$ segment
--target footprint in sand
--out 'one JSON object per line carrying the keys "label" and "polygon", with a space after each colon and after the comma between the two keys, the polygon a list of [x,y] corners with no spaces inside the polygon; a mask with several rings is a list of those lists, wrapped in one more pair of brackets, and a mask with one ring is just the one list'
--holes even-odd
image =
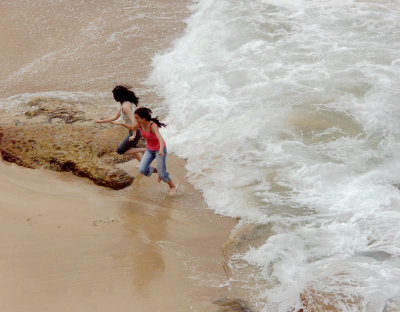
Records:
{"label": "footprint in sand", "polygon": [[96,227],[100,225],[101,224],[106,225],[104,224],[115,223],[119,221],[114,218],[112,218],[108,220],[101,220],[103,219],[95,220],[93,222],[93,226]]}

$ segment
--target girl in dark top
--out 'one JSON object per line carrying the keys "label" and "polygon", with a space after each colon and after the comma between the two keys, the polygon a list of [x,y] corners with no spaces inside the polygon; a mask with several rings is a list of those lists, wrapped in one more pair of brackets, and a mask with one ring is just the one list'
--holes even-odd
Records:
{"label": "girl in dark top", "polygon": [[[139,99],[133,91],[129,90],[130,89],[122,85],[115,87],[112,91],[115,100],[121,104],[120,108],[116,111],[115,115],[107,119],[99,120],[95,123],[111,123],[122,117],[125,123],[133,126],[137,126],[137,123],[134,117],[133,111],[134,106],[132,105],[138,106]],[[119,155],[132,155],[140,162],[142,158],[142,154],[140,154],[146,150],[145,148],[137,148],[137,143],[141,137],[140,130],[129,130],[129,135],[121,142],[116,151]],[[133,136],[133,139],[130,140],[128,139]]]}

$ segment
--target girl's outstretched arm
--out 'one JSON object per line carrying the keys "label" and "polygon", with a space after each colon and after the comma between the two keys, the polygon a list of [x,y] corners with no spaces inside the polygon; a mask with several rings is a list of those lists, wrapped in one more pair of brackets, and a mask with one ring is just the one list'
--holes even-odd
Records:
{"label": "girl's outstretched arm", "polygon": [[164,152],[165,142],[162,136],[159,131],[159,127],[155,124],[153,123],[151,127],[151,129],[155,135],[156,135],[159,140],[160,144],[159,154],[160,156],[164,156]]}
{"label": "girl's outstretched arm", "polygon": [[121,112],[119,108],[118,110],[113,117],[106,119],[97,120],[96,123],[106,123],[111,122],[116,120],[121,116]]}
{"label": "girl's outstretched arm", "polygon": [[112,121],[111,123],[115,125],[119,125],[133,131],[135,131],[139,128],[138,127],[137,125],[133,125],[120,122]]}

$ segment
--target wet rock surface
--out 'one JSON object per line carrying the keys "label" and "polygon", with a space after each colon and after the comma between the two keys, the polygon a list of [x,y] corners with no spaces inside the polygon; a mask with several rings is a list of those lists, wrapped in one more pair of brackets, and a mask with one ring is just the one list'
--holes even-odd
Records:
{"label": "wet rock surface", "polygon": [[233,261],[232,259],[235,254],[242,254],[248,251],[251,247],[256,248],[262,245],[273,233],[272,228],[272,224],[243,224],[245,225],[237,226],[231,233],[230,237],[225,243],[222,248],[222,252],[224,257],[223,266],[228,278],[232,278],[234,274],[231,269],[230,263]]}
{"label": "wet rock surface", "polygon": [[233,254],[238,253],[243,253],[249,250],[250,246],[256,248],[262,245],[273,233],[272,228],[272,224],[246,224],[236,228],[231,234],[228,241],[224,244],[223,249],[223,253],[226,258],[230,258]]}
{"label": "wet rock surface", "polygon": [[331,291],[329,289],[325,290],[316,289],[310,286],[306,289],[303,292],[300,296],[301,302],[304,308],[296,311],[299,312],[317,312],[321,311],[332,312],[339,312],[347,310],[356,311],[363,311],[363,307],[365,303],[363,298],[357,295],[353,295]]}
{"label": "wet rock surface", "polygon": [[98,185],[109,187],[115,189],[121,189],[132,184],[134,178],[115,165],[130,159],[126,156],[120,156],[115,151],[118,145],[127,134],[126,129],[108,124],[96,124],[94,120],[86,115],[75,103],[43,98],[31,100],[28,104],[28,109],[24,116],[9,117],[6,121],[3,117],[0,123],[0,151],[4,160],[29,168],[43,168],[56,171],[68,171],[78,176],[88,178]]}
{"label": "wet rock surface", "polygon": [[29,101],[28,105],[33,109],[25,112],[25,116],[30,119],[31,118],[42,116],[50,123],[54,120],[58,120],[68,124],[71,124],[80,121],[88,121],[92,120],[84,117],[84,112],[78,109],[71,104],[67,105],[63,104],[59,100],[51,99],[46,100],[39,98]]}

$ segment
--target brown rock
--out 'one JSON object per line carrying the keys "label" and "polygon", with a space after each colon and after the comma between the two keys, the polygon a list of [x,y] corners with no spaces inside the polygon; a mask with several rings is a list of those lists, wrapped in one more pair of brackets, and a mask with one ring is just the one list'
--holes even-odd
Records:
{"label": "brown rock", "polygon": [[308,287],[300,296],[303,307],[300,311],[309,312],[318,312],[322,311],[327,312],[340,312],[344,310],[343,308],[344,306],[348,308],[351,307],[350,310],[362,311],[363,302],[363,298],[357,295],[346,295],[343,293],[335,293],[327,291],[323,291],[312,287]]}
{"label": "brown rock", "polygon": [[62,102],[54,100],[37,99],[28,104],[35,109],[26,114],[27,119],[17,125],[13,123],[0,126],[0,151],[4,160],[29,168],[37,168],[41,167],[56,171],[67,171],[81,177],[87,177],[97,184],[115,189],[121,189],[131,184],[134,179],[124,171],[116,167],[117,163],[125,161],[126,157],[118,155],[115,151],[119,143],[127,134],[126,129],[106,124],[96,124],[75,107],[74,103]]}
{"label": "brown rock", "polygon": [[55,99],[47,99],[38,98],[31,100],[28,104],[28,106],[33,107],[33,110],[28,111],[24,114],[29,118],[41,116],[45,116],[48,122],[52,122],[53,119],[58,119],[64,122],[64,123],[71,124],[78,121],[86,121],[90,120],[84,117],[84,113],[72,105],[70,105],[74,103],[65,103],[68,105],[63,105],[63,102]]}

